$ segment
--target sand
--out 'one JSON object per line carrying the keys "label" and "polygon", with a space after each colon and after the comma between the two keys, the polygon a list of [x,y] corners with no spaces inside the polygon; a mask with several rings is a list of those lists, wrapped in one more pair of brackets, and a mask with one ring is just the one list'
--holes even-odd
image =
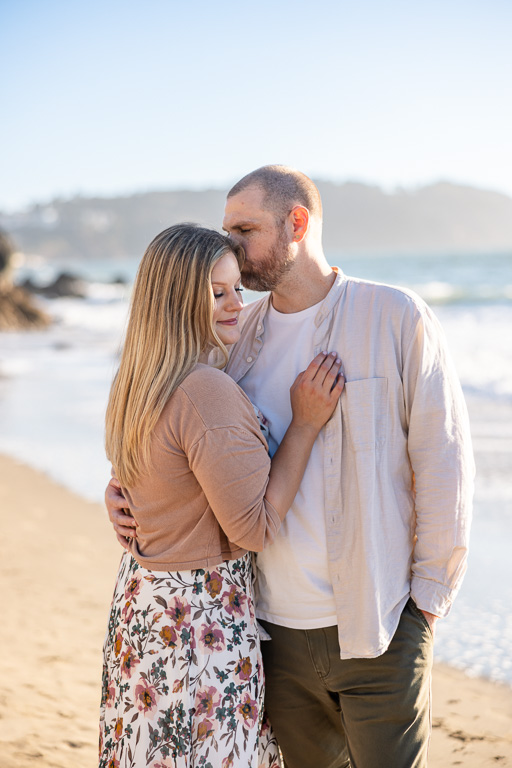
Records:
{"label": "sand", "polygon": [[[6,457],[0,457],[1,560],[0,565],[3,604],[0,614],[0,768],[24,768],[29,765],[44,768],[94,768],[97,764],[97,724],[101,671],[101,651],[112,591],[121,553],[102,506],[89,503],[50,481],[47,477]],[[465,676],[461,671],[437,665],[434,671],[433,730],[429,768],[512,766],[512,689]]]}

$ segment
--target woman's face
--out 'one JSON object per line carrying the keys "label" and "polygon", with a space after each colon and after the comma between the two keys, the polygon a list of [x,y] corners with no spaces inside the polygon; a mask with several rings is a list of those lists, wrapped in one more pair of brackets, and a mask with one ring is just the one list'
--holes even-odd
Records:
{"label": "woman's face", "polygon": [[237,260],[233,252],[227,252],[214,266],[211,275],[211,279],[215,302],[213,317],[213,322],[216,333],[225,345],[230,345],[236,343],[240,337],[238,322],[239,314],[243,306],[241,295],[242,289],[240,285],[241,276]]}

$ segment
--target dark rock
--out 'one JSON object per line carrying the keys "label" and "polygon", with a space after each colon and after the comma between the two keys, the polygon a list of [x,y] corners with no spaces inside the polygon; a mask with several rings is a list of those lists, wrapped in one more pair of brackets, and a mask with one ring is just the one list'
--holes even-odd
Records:
{"label": "dark rock", "polygon": [[22,287],[28,291],[34,293],[50,298],[68,297],[83,298],[86,296],[86,283],[81,279],[67,272],[61,272],[53,282],[45,286],[38,286],[29,278],[23,283]]}
{"label": "dark rock", "polygon": [[45,328],[51,323],[51,318],[42,310],[36,304],[32,296],[22,288],[17,286],[7,286],[5,287],[0,287],[0,331],[8,331],[35,330]]}
{"label": "dark rock", "polygon": [[5,232],[0,230],[0,331],[9,331],[32,330],[44,328],[51,324],[51,318],[37,306],[29,292],[20,287],[14,285],[12,281],[12,255],[15,249],[12,242]]}
{"label": "dark rock", "polygon": [[4,231],[0,230],[0,286],[3,286],[10,281],[12,265],[12,255],[14,251],[14,245],[8,236]]}
{"label": "dark rock", "polygon": [[113,285],[126,285],[129,283],[128,282],[124,276],[120,275],[116,275],[111,279],[110,283]]}

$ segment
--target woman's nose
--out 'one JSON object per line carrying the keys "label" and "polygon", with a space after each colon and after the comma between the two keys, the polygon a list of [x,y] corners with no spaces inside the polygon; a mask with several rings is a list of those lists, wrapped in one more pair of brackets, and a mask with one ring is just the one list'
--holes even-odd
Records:
{"label": "woman's nose", "polygon": [[230,296],[229,309],[240,311],[243,307],[243,300],[238,292],[234,292],[234,294]]}

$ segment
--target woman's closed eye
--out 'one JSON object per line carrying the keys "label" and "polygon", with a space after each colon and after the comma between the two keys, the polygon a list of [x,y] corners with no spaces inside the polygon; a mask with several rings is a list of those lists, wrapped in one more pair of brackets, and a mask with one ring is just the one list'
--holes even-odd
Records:
{"label": "woman's closed eye", "polygon": [[[214,293],[214,298],[218,299],[224,296],[224,292],[217,292],[219,293]],[[234,288],[235,292],[242,294],[244,290],[242,286],[241,286]]]}

